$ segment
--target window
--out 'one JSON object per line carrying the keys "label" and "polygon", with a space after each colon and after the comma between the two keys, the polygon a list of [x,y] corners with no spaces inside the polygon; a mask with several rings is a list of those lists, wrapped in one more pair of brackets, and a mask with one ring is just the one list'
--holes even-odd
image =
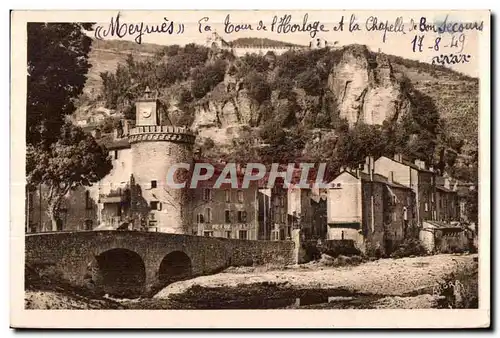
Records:
{"label": "window", "polygon": [[225,210],[225,223],[231,223],[231,211],[229,210]]}
{"label": "window", "polygon": [[282,206],[284,206],[285,202],[284,203],[285,199],[284,196],[280,196],[280,206],[284,207]]}
{"label": "window", "polygon": [[57,227],[57,231],[62,231],[63,229],[63,221],[61,219],[57,219],[56,222]]}
{"label": "window", "polygon": [[231,191],[229,190],[225,190],[225,199],[226,203],[230,203],[231,201]]}
{"label": "window", "polygon": [[157,221],[155,220],[149,220],[149,224],[148,222],[150,228],[152,228],[156,229],[157,232]]}
{"label": "window", "polygon": [[150,204],[150,209],[153,210],[160,210],[158,209],[159,205],[159,202],[157,201],[151,201]]}
{"label": "window", "polygon": [[428,209],[428,203],[425,203],[424,206],[425,212],[426,212],[430,211]]}
{"label": "window", "polygon": [[243,201],[243,191],[239,190],[237,192],[237,198],[239,203],[242,203]]}
{"label": "window", "polygon": [[242,223],[246,222],[247,218],[247,214],[246,211],[238,211],[238,222]]}
{"label": "window", "polygon": [[88,219],[86,220],[85,221],[85,230],[92,230],[93,226],[93,221],[89,219]]}
{"label": "window", "polygon": [[213,237],[213,231],[209,231],[205,230],[203,233],[203,236],[208,237]]}
{"label": "window", "polygon": [[114,158],[115,160],[118,159],[118,150],[114,150]]}
{"label": "window", "polygon": [[212,219],[212,217],[211,208],[207,208],[205,209],[206,217],[206,223],[211,223]]}
{"label": "window", "polygon": [[206,201],[210,201],[211,199],[211,190],[209,188],[205,188],[204,191],[203,195],[203,199]]}
{"label": "window", "polygon": [[197,223],[204,223],[204,215],[200,213],[198,214],[197,215]]}
{"label": "window", "polygon": [[247,230],[239,230],[239,239],[247,240],[248,239],[247,234]]}
{"label": "window", "polygon": [[85,208],[88,209],[92,209],[92,201],[90,197],[90,193],[91,192],[87,191],[85,193]]}
{"label": "window", "polygon": [[226,238],[231,238],[231,231],[226,231]]}
{"label": "window", "polygon": [[170,146],[167,150],[167,155],[171,155],[171,149]]}
{"label": "window", "polygon": [[157,188],[157,181],[156,180],[152,180],[151,183],[151,188]]}

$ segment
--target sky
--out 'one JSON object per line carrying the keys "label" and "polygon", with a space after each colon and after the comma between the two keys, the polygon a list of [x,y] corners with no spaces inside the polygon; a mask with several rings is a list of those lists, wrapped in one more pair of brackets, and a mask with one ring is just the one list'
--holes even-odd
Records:
{"label": "sky", "polygon": [[[318,21],[327,31],[317,33],[314,39],[320,38],[330,42],[338,41],[340,46],[356,43],[367,45],[371,50],[431,63],[434,57],[441,59],[440,55],[456,55],[460,63],[447,66],[453,69],[477,78],[480,74],[481,50],[489,40],[483,37],[488,29],[488,20],[483,23],[483,31],[471,30],[462,32],[441,34],[430,31],[422,32],[419,28],[423,16],[428,24],[439,23],[446,19],[448,23],[473,22],[479,23],[487,18],[483,12],[445,12],[429,11],[425,12],[377,11],[167,11],[131,12],[125,11],[120,13],[120,25],[143,24],[144,31],[146,26],[155,27],[163,23],[170,24],[173,20],[176,30],[183,23],[184,29],[182,34],[154,33],[149,34],[145,33],[142,37],[142,43],[152,43],[164,45],[193,43],[204,44],[214,30],[227,41],[245,37],[255,37],[266,38],[308,46],[312,38],[310,32],[298,32],[278,33],[277,29],[279,21],[284,15],[291,15],[290,24],[302,24],[307,14],[307,23],[313,24]],[[101,26],[100,33],[108,30],[112,18],[116,19],[118,12],[107,11],[95,16],[96,27]],[[398,32],[386,32],[382,30],[367,30],[372,27],[375,20],[381,25],[401,27],[401,23],[405,26]],[[108,35],[103,39],[122,39],[132,41],[137,37],[137,32],[120,37]],[[236,25],[251,25],[252,28],[235,32]],[[340,21],[343,16],[343,30],[334,31],[334,27],[340,28]],[[350,31],[349,26],[355,28],[354,23],[359,24],[359,30]],[[267,30],[262,29],[258,30],[260,20]],[[272,22],[276,15],[276,23],[272,31]],[[354,25],[349,25],[352,17]],[[230,24],[223,24],[228,19]],[[418,28],[411,31],[410,27]],[[200,29],[200,19],[203,24]],[[422,47],[419,51],[419,41]]]}

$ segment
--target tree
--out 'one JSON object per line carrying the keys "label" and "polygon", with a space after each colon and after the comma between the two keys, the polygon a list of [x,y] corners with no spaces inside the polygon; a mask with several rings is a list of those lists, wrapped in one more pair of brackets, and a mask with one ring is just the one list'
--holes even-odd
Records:
{"label": "tree", "polygon": [[308,95],[319,96],[322,92],[322,85],[321,80],[315,68],[311,68],[297,75],[296,79],[298,87],[303,88]]}
{"label": "tree", "polygon": [[201,66],[194,69],[192,75],[193,80],[191,88],[192,94],[193,97],[198,99],[203,97],[214,88],[218,84],[224,80],[225,72],[227,65],[225,61],[221,60],[216,60],[213,64],[209,64],[205,66]]}
{"label": "tree", "polygon": [[244,85],[247,90],[250,97],[260,105],[263,102],[270,99],[271,93],[271,89],[264,75],[261,74],[254,71],[251,71],[244,79]]}
{"label": "tree", "polygon": [[62,127],[59,133],[59,139],[50,145],[46,151],[41,151],[35,146],[28,144],[27,149],[27,178],[29,189],[43,183],[48,187],[47,202],[48,206],[47,213],[51,220],[53,231],[57,230],[57,222],[60,218],[60,208],[65,196],[71,191],[80,186],[88,186],[100,180],[109,173],[112,167],[111,161],[108,157],[108,152],[104,147],[99,145],[91,135],[84,132],[81,128],[67,122]]}
{"label": "tree", "polygon": [[74,112],[75,108],[73,101],[77,96],[81,94],[86,80],[86,75],[90,66],[88,59],[88,55],[92,41],[83,31],[92,29],[92,23],[27,23],[28,38],[27,51],[28,70],[27,85],[27,143],[33,145],[38,144],[47,147],[53,142],[57,140],[57,134],[64,122],[65,116]]}

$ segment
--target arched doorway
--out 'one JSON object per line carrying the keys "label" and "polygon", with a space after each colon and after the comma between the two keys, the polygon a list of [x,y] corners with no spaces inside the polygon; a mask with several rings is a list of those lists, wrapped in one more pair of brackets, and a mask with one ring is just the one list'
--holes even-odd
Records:
{"label": "arched doorway", "polygon": [[192,264],[191,260],[187,254],[181,251],[175,251],[170,253],[165,256],[160,264],[158,276],[159,277],[159,281],[162,285],[166,285],[173,282],[189,278],[192,274]]}
{"label": "arched doorway", "polygon": [[116,248],[104,252],[96,257],[98,268],[98,275],[97,286],[101,288],[104,292],[114,296],[132,298],[139,296],[144,292],[146,276],[145,265],[140,255],[128,249]]}

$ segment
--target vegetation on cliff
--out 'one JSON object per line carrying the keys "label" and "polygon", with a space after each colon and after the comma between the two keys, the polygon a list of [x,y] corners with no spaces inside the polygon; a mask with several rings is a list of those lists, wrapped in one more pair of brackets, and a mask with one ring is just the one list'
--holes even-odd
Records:
{"label": "vegetation on cliff", "polygon": [[[458,107],[443,106],[434,93],[426,91],[421,80],[430,81],[437,76],[445,77],[448,82],[459,81],[474,86],[474,79],[445,68],[400,58],[371,52],[365,46],[353,45],[334,50],[327,49],[290,51],[278,56],[270,52],[264,55],[251,54],[238,58],[226,51],[217,51],[189,43],[186,47],[170,46],[159,48],[153,56],[144,60],[137,60],[131,56],[113,72],[103,72],[101,97],[107,108],[116,109],[133,119],[133,100],[140,96],[146,86],[156,91],[166,113],[174,123],[192,126],[196,119],[207,112],[215,112],[215,126],[223,129],[229,116],[241,126],[237,137],[230,140],[231,147],[222,147],[212,140],[201,139],[201,146],[206,155],[239,161],[252,160],[290,162],[302,160],[328,163],[331,170],[335,172],[342,166],[354,166],[363,161],[366,155],[376,156],[402,153],[411,159],[419,158],[439,169],[457,174],[464,180],[473,180],[474,153],[477,149],[472,131],[462,134],[456,132],[464,127],[464,121],[454,119],[442,112],[446,109],[462,109]],[[351,126],[340,113],[341,92],[330,85],[336,69],[347,53],[367,67],[369,72],[368,86],[381,86],[380,74],[389,68],[389,80],[399,94],[398,100],[409,103],[409,108],[393,118],[374,124],[365,124],[361,119]],[[470,112],[469,119],[477,120],[477,109]],[[472,92],[472,102],[477,94]],[[380,60],[385,60],[386,65],[380,64]],[[420,80],[413,80],[418,73]]]}

